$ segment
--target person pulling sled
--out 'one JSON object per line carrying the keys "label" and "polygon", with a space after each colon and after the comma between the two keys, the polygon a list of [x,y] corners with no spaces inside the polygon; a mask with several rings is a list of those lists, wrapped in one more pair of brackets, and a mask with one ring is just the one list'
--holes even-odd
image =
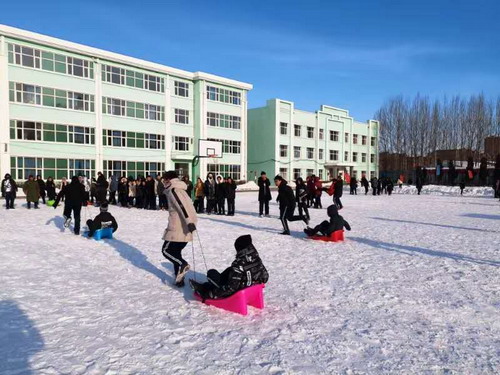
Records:
{"label": "person pulling sled", "polygon": [[268,272],[252,242],[251,235],[243,235],[236,240],[234,245],[236,250],[236,258],[228,268],[221,273],[214,269],[208,270],[207,275],[208,282],[200,283],[192,279],[189,281],[192,288],[203,300],[210,299],[221,299],[226,298],[245,288],[258,284],[263,284],[267,283],[269,277]]}

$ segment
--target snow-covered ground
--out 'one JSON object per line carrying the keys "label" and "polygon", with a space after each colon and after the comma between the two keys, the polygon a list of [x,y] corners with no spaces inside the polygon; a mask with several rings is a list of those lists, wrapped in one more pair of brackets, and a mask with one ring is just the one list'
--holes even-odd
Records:
{"label": "snow-covered ground", "polygon": [[[301,222],[292,223],[292,237],[281,237],[276,203],[272,205],[272,218],[257,218],[256,193],[238,193],[235,217],[201,216],[198,227],[209,266],[222,270],[233,260],[233,242],[240,235],[250,233],[270,273],[270,279],[265,292],[266,308],[262,311],[252,309],[246,317],[222,311],[193,300],[188,286],[181,290],[172,286],[172,266],[161,255],[161,235],[167,223],[167,213],[111,208],[121,225],[114,239],[99,242],[78,237],[63,228],[62,209],[27,210],[19,204],[15,211],[0,210],[0,374],[243,374],[494,374],[500,372],[500,204],[492,198],[438,196],[434,195],[344,196],[342,213],[353,227],[345,243],[322,243],[304,239]],[[195,244],[198,280],[205,271],[199,245]],[[310,210],[314,223],[325,218],[324,210]],[[189,245],[183,253],[193,266],[192,249]],[[96,214],[97,209],[82,210],[82,218]],[[324,195],[325,208],[332,200]]]}

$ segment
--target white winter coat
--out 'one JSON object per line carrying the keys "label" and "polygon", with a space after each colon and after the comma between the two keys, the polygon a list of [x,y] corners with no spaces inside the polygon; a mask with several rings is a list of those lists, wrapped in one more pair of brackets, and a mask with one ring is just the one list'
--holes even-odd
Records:
{"label": "white winter coat", "polygon": [[197,218],[196,213],[191,199],[187,194],[187,185],[182,181],[177,178],[170,180],[169,185],[166,186],[164,193],[167,197],[168,203],[169,220],[168,225],[164,232],[163,238],[165,241],[180,242],[190,242],[193,240],[193,236],[188,229],[188,223],[197,224]]}

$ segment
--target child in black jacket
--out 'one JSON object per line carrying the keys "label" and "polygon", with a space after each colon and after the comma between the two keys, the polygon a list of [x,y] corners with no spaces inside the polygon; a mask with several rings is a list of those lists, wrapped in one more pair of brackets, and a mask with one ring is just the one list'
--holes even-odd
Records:
{"label": "child in black jacket", "polygon": [[108,211],[108,202],[103,202],[100,207],[100,213],[92,220],[87,220],[87,225],[89,229],[88,238],[92,238],[95,232],[100,229],[111,227],[113,228],[113,233],[117,231],[118,225],[115,219]]}
{"label": "child in black jacket", "polygon": [[330,217],[330,221],[324,221],[320,224],[313,228],[308,227],[303,231],[310,237],[315,235],[319,232],[324,236],[329,236],[336,231],[341,230],[345,227],[349,232],[351,229],[349,223],[343,219],[343,217],[338,214],[338,208],[334,205],[330,205],[327,210],[328,216]]}

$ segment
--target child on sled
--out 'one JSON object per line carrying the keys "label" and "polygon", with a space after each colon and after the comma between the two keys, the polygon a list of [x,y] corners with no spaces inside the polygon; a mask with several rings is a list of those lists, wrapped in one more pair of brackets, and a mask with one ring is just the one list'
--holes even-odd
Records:
{"label": "child on sled", "polygon": [[344,226],[349,232],[351,229],[349,223],[343,219],[343,217],[338,214],[338,210],[336,205],[330,205],[327,209],[327,213],[330,218],[330,221],[324,221],[315,227],[313,228],[307,227],[304,231],[310,238],[318,233],[324,236],[330,236],[334,232],[339,230],[343,230]]}

